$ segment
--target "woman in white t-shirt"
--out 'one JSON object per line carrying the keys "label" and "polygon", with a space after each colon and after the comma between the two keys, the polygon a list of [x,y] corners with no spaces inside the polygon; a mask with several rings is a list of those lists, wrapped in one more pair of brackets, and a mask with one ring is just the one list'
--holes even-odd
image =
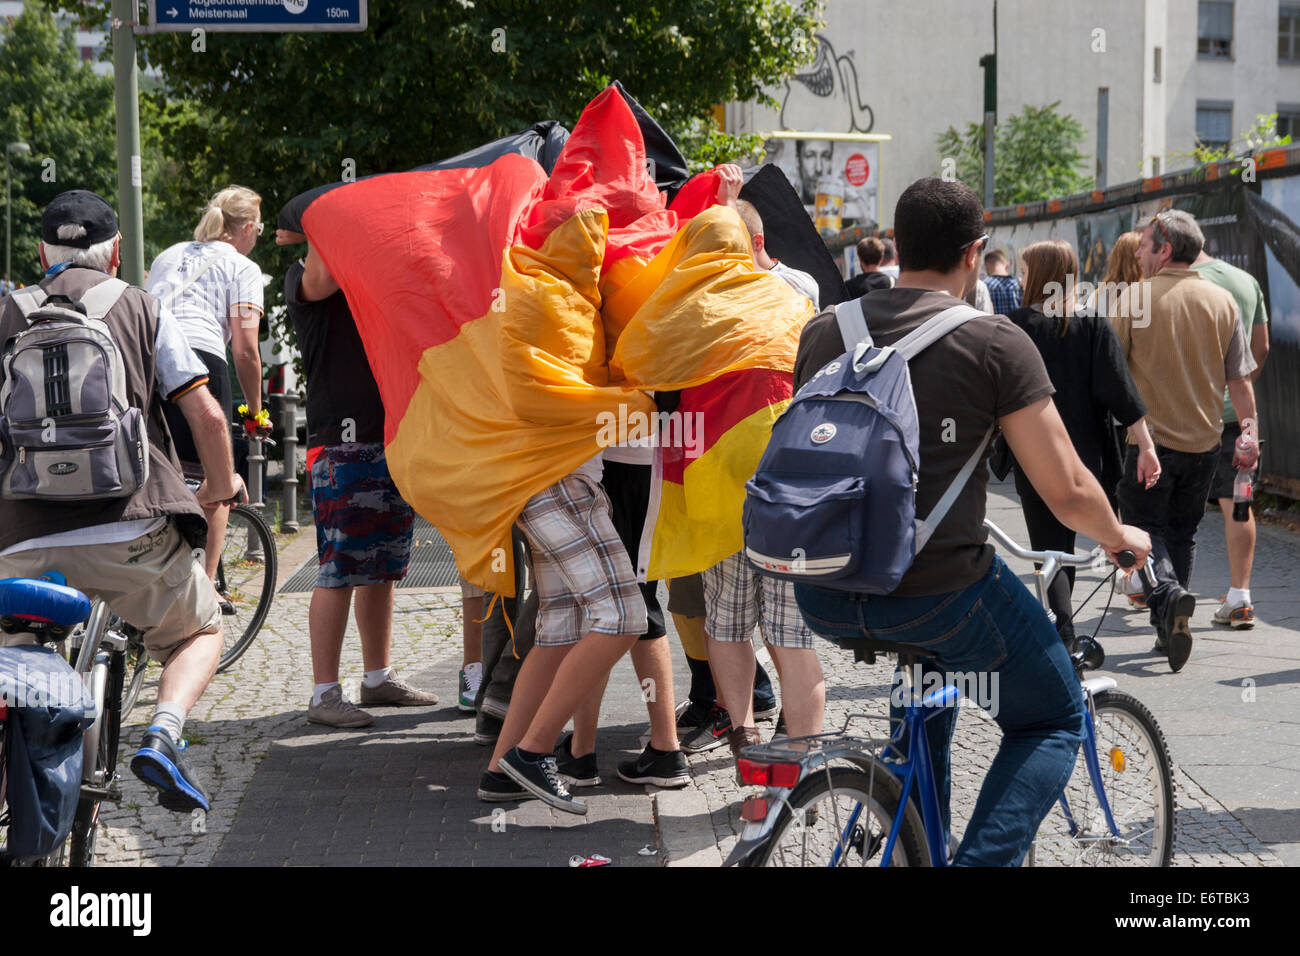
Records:
{"label": "woman in white t-shirt", "polygon": [[[232,186],[216,194],[205,207],[192,242],[181,242],[163,251],[152,264],[146,286],[177,319],[189,345],[209,369],[208,387],[230,420],[231,391],[225,346],[229,343],[241,389],[253,418],[261,409],[262,370],[258,337],[263,308],[262,270],[248,257],[263,229],[259,194],[240,186]],[[171,402],[164,409],[179,460],[197,468],[198,456],[187,422]],[[208,510],[209,525],[205,565],[210,576],[215,576],[228,516],[227,506]]]}

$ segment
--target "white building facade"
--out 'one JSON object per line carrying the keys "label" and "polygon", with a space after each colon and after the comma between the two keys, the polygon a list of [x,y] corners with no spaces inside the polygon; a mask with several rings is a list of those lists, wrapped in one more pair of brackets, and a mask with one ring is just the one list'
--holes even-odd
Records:
{"label": "white building facade", "polygon": [[[999,122],[1029,107],[1060,101],[1059,111],[1074,117],[1087,130],[1081,149],[1096,166],[1087,170],[1107,186],[1189,167],[1196,142],[1244,147],[1241,132],[1254,126],[1258,114],[1278,113],[1280,130],[1300,136],[1300,0],[997,0],[997,74]],[[765,134],[783,130],[886,134],[868,188],[882,224],[889,226],[898,195],[914,179],[942,172],[936,137],[951,126],[960,130],[983,119],[983,73],[978,60],[994,50],[994,0],[828,0],[815,61],[770,92],[779,104],[775,110],[750,103],[730,104],[725,111],[728,132]],[[801,149],[798,160],[783,155],[793,144],[783,138],[768,150],[807,197],[817,188],[804,179],[845,176],[847,156],[864,151],[852,142],[836,142],[828,160],[825,144]],[[846,220],[851,218],[851,186],[844,183]],[[1098,156],[1099,131],[1104,128],[1105,155]]]}

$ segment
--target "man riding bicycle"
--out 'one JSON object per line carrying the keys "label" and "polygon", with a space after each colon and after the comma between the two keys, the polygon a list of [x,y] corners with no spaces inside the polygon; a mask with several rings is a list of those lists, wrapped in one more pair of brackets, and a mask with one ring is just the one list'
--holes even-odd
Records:
{"label": "man riding bicycle", "polygon": [[[0,315],[0,340],[12,354],[18,336],[53,312],[81,313],[91,328],[100,317],[116,350],[102,348],[88,359],[73,346],[94,336],[47,346],[26,366],[8,355],[0,371],[2,423],[7,428],[0,493],[0,577],[36,577],[54,568],[65,575],[69,585],[104,601],[115,614],[141,631],[148,654],[163,664],[154,716],[131,763],[132,772],[158,791],[159,804],[174,811],[209,810],[207,795],[185,759],[182,732],[186,716],[214,676],[222,648],[222,617],[214,588],[199,558],[207,529],[201,506],[236,498],[243,494],[243,481],[234,473],[228,419],[205,388],[208,370],[188,346],[174,318],[152,295],[114,279],[120,263],[118,223],[109,204],[95,193],[77,189],[57,195],[42,215],[41,263],[47,274],[37,289],[24,290],[4,300]],[[123,428],[143,417],[138,486],[127,495],[114,490],[95,443],[86,440],[78,412],[103,400],[105,369],[110,369],[113,403]],[[182,478],[163,415],[164,402],[174,402],[189,423],[207,479],[195,494],[188,490]],[[18,406],[37,408],[27,447],[18,444]],[[44,388],[23,396],[15,386],[21,373],[27,382],[43,377]]]}
{"label": "man riding bicycle", "polygon": [[[1073,665],[1049,618],[1027,589],[994,554],[983,525],[988,473],[982,460],[893,593],[881,597],[796,584],[800,609],[813,631],[842,639],[862,638],[916,645],[937,655],[924,667],[950,673],[997,673],[1000,692],[995,718],[1005,734],[953,862],[957,865],[1017,865],[1025,857],[1039,825],[1070,777],[1083,734],[1083,699]],[[1119,524],[1100,486],[1078,456],[1051,398],[1054,390],[1037,349],[1027,335],[1006,317],[987,315],[967,322],[908,362],[920,429],[920,467],[915,512],[928,515],[996,421],[1031,483],[1063,524],[1098,540],[1110,555],[1131,549],[1142,564],[1152,546],[1144,531]],[[857,301],[876,346],[890,346],[941,312],[960,304],[978,278],[980,257],[987,242],[981,202],[967,186],[930,177],[913,183],[899,198],[894,220],[901,271],[896,287],[870,292]],[[834,311],[814,317],[802,332],[795,368],[796,390],[845,351]],[[955,709],[933,718],[928,736],[946,831],[948,827],[949,755]]]}

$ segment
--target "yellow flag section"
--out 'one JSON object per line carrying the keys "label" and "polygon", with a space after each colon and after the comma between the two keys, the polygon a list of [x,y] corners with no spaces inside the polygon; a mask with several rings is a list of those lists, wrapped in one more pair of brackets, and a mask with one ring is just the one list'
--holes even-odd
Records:
{"label": "yellow flag section", "polygon": [[792,398],[792,373],[800,332],[813,313],[812,303],[781,280],[755,267],[748,233],[732,208],[717,206],[696,215],[637,276],[627,277],[625,259],[610,270],[619,288],[609,289],[603,310],[606,329],[618,337],[610,363],[612,381],[658,391],[682,390],[677,409],[659,415],[659,508],[654,523],[648,574],[651,580],[696,573],[743,549],[744,484],[754,473],[768,441],[772,425]]}
{"label": "yellow flag section", "polygon": [[419,381],[387,451],[390,469],[403,496],[435,525],[451,546],[461,571],[468,580],[494,593],[513,594],[510,529],[527,499],[574,471],[599,451],[597,422],[609,415],[652,414],[655,406],[642,392],[608,387],[597,285],[606,228],[605,212],[597,208],[584,210],[553,230],[540,249],[512,245],[503,256],[499,297],[482,317],[463,325],[456,337],[426,349],[418,360]]}

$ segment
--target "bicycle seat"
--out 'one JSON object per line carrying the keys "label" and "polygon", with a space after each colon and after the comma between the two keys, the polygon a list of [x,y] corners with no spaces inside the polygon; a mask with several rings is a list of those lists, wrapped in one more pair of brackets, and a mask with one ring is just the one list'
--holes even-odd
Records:
{"label": "bicycle seat", "polygon": [[876,663],[876,653],[892,653],[902,658],[906,657],[916,659],[933,659],[937,657],[937,653],[929,649],[912,644],[883,641],[867,638],[851,638],[825,637],[832,643],[844,649],[853,650],[855,662]]}
{"label": "bicycle seat", "polygon": [[0,617],[14,620],[19,629],[27,629],[23,624],[53,625],[57,628],[67,628],[87,619],[91,608],[91,601],[78,590],[48,579],[9,578],[0,580]]}

